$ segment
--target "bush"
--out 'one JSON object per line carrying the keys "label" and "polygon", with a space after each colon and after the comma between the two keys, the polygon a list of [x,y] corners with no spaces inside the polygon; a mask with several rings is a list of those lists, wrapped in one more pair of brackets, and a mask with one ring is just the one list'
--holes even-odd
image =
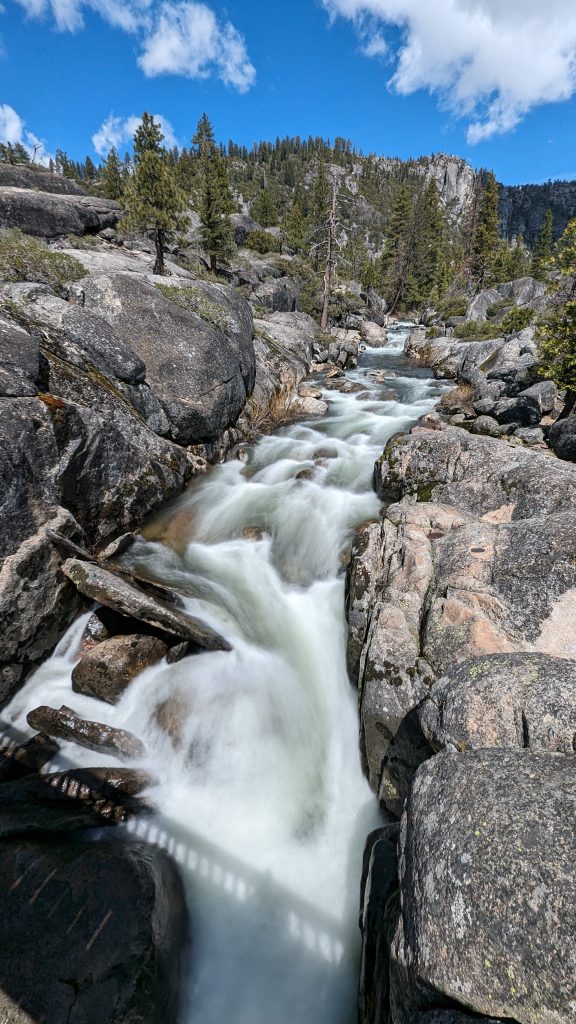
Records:
{"label": "bush", "polygon": [[468,307],[469,301],[465,296],[456,296],[445,300],[444,300],[439,311],[442,318],[446,320],[454,317],[465,316]]}
{"label": "bush", "polygon": [[44,241],[24,234],[17,228],[0,231],[0,279],[10,282],[28,281],[46,284],[55,288],[60,288],[66,283],[76,281],[86,276],[87,271],[79,261],[67,254],[50,249]]}
{"label": "bush", "polygon": [[490,305],[486,312],[488,319],[492,319],[509,310],[511,305],[510,300],[504,299]]}
{"label": "bush", "polygon": [[455,329],[455,335],[457,339],[473,341],[488,340],[494,339],[502,336],[503,332],[502,325],[495,322],[467,321],[460,324]]}
{"label": "bush", "polygon": [[534,311],[529,307],[524,307],[520,308],[515,308],[509,311],[502,320],[501,326],[504,333],[509,334],[518,332],[531,325],[534,319]]}
{"label": "bush", "polygon": [[280,239],[263,230],[253,230],[246,235],[245,243],[245,247],[264,255],[268,253],[280,253],[282,248],[282,243]]}

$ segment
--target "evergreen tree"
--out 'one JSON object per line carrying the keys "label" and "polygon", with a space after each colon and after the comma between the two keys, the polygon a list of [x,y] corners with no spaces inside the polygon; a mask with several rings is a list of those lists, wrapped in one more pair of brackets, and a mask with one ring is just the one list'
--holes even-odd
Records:
{"label": "evergreen tree", "polygon": [[122,196],[125,176],[115,147],[112,147],[109,151],[103,166],[102,171],[103,192],[106,197],[113,200],[119,200]]}
{"label": "evergreen tree", "polygon": [[318,164],[317,170],[311,186],[308,198],[308,232],[310,249],[314,270],[317,271],[325,255],[326,245],[326,229],[330,211],[331,193],[325,163],[321,160]]}
{"label": "evergreen tree", "polygon": [[569,414],[576,405],[576,218],[569,223],[558,244],[557,250],[551,262],[551,269],[558,271],[562,276],[550,285],[549,292],[555,294],[555,301],[538,330],[540,362],[540,371],[543,376],[556,382],[559,388],[566,390],[565,405],[560,418]]}
{"label": "evergreen tree", "polygon": [[82,172],[82,178],[88,182],[92,182],[96,179],[97,175],[97,171],[96,167],[94,163],[88,154],[84,162],[84,166]]}
{"label": "evergreen tree", "polygon": [[134,137],[134,172],[125,192],[127,215],[127,226],[139,230],[152,231],[156,250],[156,258],[153,270],[154,275],[165,273],[164,262],[165,244],[178,232],[184,230],[189,222],[187,215],[187,196],[177,185],[174,173],[168,162],[166,151],[162,145],[163,137],[160,127],[149,114],[145,113]]}
{"label": "evergreen tree", "polygon": [[497,182],[493,173],[483,171],[480,176],[481,189],[479,199],[476,224],[471,243],[471,262],[470,271],[473,284],[479,291],[491,282],[493,267],[500,244],[499,191]]}
{"label": "evergreen tree", "polygon": [[218,265],[227,265],[234,251],[233,235],[229,215],[234,211],[234,203],[228,177],[226,159],[221,153],[215,142],[212,126],[206,114],[202,114],[193,139],[197,179],[197,203],[201,224],[202,245],[209,258],[211,271],[216,274]]}
{"label": "evergreen tree", "polygon": [[537,279],[542,280],[546,278],[546,270],[553,253],[553,214],[551,209],[548,209],[543,223],[538,241],[534,250],[532,265],[532,275]]}
{"label": "evergreen tree", "polygon": [[252,217],[264,228],[271,227],[278,224],[278,210],[273,197],[269,189],[264,188],[258,194],[252,205],[251,212]]}
{"label": "evergreen tree", "polygon": [[301,253],[306,250],[307,242],[307,223],[304,215],[301,198],[296,194],[292,205],[283,219],[281,224],[288,246],[297,253]]}

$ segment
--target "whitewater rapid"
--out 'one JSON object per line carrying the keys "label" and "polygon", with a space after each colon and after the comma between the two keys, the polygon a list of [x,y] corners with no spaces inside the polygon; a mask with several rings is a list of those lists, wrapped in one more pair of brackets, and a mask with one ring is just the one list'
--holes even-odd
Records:
{"label": "whitewater rapid", "polygon": [[[347,379],[362,385],[361,393],[325,392],[330,411],[323,418],[284,428],[201,478],[150,527],[125,558],[126,564],[179,591],[189,611],[205,619],[232,643],[232,653],[203,653],[170,666],[163,661],[134,680],[116,707],[72,692],[71,677],[87,615],[76,622],[50,659],[34,674],[3,715],[25,733],[27,712],[41,704],[71,706],[84,717],[129,730],[142,738],[149,755],[140,765],[150,770],[158,782],[150,794],[157,813],[128,824],[129,833],[166,846],[183,867],[193,934],[184,1024],[351,1024],[355,1021],[359,947],[358,894],[362,851],[366,834],[379,823],[377,803],[362,775],[358,750],[357,698],[346,675],[345,566],[354,527],[378,514],[379,503],[371,488],[373,464],[391,435],[411,425],[437,402],[439,385],[409,365],[402,354],[407,329],[391,330],[388,348],[367,351]],[[115,760],[63,743],[62,764],[113,764]],[[391,376],[376,381],[370,374],[383,369]]]}

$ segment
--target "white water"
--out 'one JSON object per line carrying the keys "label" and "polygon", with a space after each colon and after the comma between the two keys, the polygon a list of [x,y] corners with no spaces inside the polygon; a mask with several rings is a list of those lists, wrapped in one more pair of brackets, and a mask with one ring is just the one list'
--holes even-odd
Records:
{"label": "white water", "polygon": [[[156,579],[181,590],[189,610],[204,617],[232,642],[233,653],[209,653],[149,669],[135,680],[115,708],[71,691],[70,677],[86,617],[74,625],[51,659],[31,679],[4,714],[13,725],[26,732],[25,714],[39,704],[69,704],[83,716],[133,731],[144,740],[150,756],[144,763],[159,781],[151,795],[159,813],[129,824],[132,833],[167,846],[183,866],[194,933],[185,1024],[352,1024],[355,1018],[358,959],[358,895],[362,849],[367,832],[378,824],[377,805],[360,771],[356,698],[345,673],[344,562],[354,526],[378,514],[379,504],[371,489],[372,466],[390,435],[407,427],[434,405],[439,389],[430,378],[410,376],[401,353],[406,332],[397,331],[388,349],[369,351],[349,378],[365,385],[370,397],[329,393],[330,413],[320,421],[295,425],[261,441],[248,454],[248,462],[232,461],[215,468],[181,497],[155,533],[172,543],[141,541],[130,553],[130,561]],[[172,701],[182,732],[177,750],[159,725],[154,711],[165,701]],[[84,765],[115,763],[66,743],[61,753],[66,762]],[[366,374],[385,365],[399,376],[377,385]],[[243,536],[247,528],[263,531],[260,540]],[[295,479],[304,468],[312,471],[312,479]]]}

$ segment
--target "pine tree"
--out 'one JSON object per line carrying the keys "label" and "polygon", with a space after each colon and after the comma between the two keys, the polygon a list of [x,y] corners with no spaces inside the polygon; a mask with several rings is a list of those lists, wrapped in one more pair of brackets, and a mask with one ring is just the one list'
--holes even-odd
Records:
{"label": "pine tree", "polygon": [[553,234],[553,214],[551,209],[548,209],[543,223],[538,241],[534,250],[532,265],[532,275],[539,280],[545,280],[546,276],[546,270],[553,253],[553,247],[554,243]]}
{"label": "pine tree", "polygon": [[330,212],[331,198],[330,184],[328,180],[325,163],[320,161],[317,168],[316,174],[312,182],[308,198],[308,232],[310,248],[314,270],[317,271],[324,258],[326,249],[326,228]]}
{"label": "pine tree", "polygon": [[226,159],[220,152],[215,142],[212,126],[206,114],[203,114],[198,124],[193,143],[196,164],[197,182],[196,201],[201,222],[201,235],[203,247],[210,260],[210,268],[213,273],[217,272],[218,264],[227,265],[234,251],[233,235],[229,215],[234,211],[234,203],[228,177]]}
{"label": "pine tree", "polygon": [[103,166],[102,171],[103,192],[106,197],[113,200],[119,200],[122,196],[124,184],[124,176],[118,154],[114,146],[109,151]]}
{"label": "pine tree", "polygon": [[152,231],[156,250],[156,257],[153,274],[165,274],[164,260],[165,245],[175,233],[184,230],[189,222],[187,215],[187,196],[177,185],[174,173],[169,164],[166,151],[162,145],[163,137],[160,127],[149,114],[144,113],[141,124],[136,131],[134,138],[134,172],[126,190],[127,226],[139,230]]}
{"label": "pine tree", "polygon": [[288,246],[297,253],[301,253],[306,250],[307,240],[307,225],[300,197],[296,193],[291,207],[283,219],[281,224]]}
{"label": "pine tree", "polygon": [[471,246],[471,264],[470,269],[472,280],[476,288],[480,290],[492,281],[492,270],[500,244],[499,191],[496,179],[492,172],[480,172],[481,189],[479,197],[478,214]]}
{"label": "pine tree", "polygon": [[269,189],[264,188],[258,194],[252,205],[251,212],[252,217],[264,228],[275,226],[278,224],[278,210],[273,197]]}
{"label": "pine tree", "polygon": [[551,262],[551,269],[558,271],[561,277],[549,285],[549,292],[556,295],[554,304],[538,329],[537,335],[539,343],[540,371],[542,375],[555,381],[560,389],[566,389],[565,405],[560,418],[567,416],[576,405],[576,219],[572,219],[558,243],[556,252]]}

